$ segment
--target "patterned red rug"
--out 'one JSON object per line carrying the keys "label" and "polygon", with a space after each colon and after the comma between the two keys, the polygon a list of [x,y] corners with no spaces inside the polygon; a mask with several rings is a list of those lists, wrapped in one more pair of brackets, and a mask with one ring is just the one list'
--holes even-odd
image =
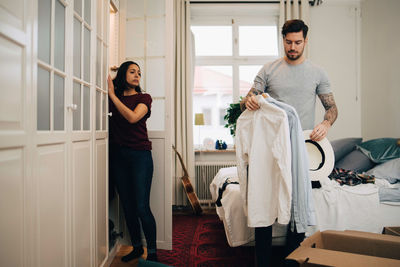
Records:
{"label": "patterned red rug", "polygon": [[199,216],[187,215],[173,215],[173,250],[158,250],[157,254],[160,262],[172,266],[178,267],[182,266],[189,267],[203,267],[216,266],[220,267],[245,266],[254,266],[254,247],[237,247],[233,248],[228,245],[226,238],[222,221],[219,220],[218,215],[203,215]]}

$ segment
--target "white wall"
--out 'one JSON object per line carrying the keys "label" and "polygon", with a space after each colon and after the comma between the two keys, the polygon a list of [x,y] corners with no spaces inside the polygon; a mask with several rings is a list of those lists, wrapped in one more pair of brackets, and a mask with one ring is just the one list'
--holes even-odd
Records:
{"label": "white wall", "polygon": [[[397,33],[397,29],[400,22],[400,0],[368,0],[356,1],[327,0],[320,6],[311,7],[310,16],[310,59],[325,69],[329,75],[339,112],[338,118],[327,137],[331,140],[344,137],[362,136],[366,140],[384,137],[400,137],[400,120],[398,116],[400,112],[400,68],[398,64],[400,60],[400,55],[397,50],[400,42],[400,37]],[[322,105],[318,104],[316,122],[322,120],[324,111]]]}
{"label": "white wall", "polygon": [[[310,7],[309,57],[314,63],[324,68],[329,76],[331,82],[331,86],[339,112],[338,118],[329,132],[328,139],[333,140],[346,137],[357,137],[361,136],[361,110],[359,64],[359,47],[360,31],[359,26],[360,22],[359,9],[359,1],[348,1],[328,0],[319,6]],[[318,98],[317,99],[316,123],[322,122],[325,111]]]}
{"label": "white wall", "polygon": [[362,96],[362,134],[365,139],[370,139],[382,137],[400,137],[400,60],[400,36],[398,32],[400,21],[400,1],[396,0],[366,0],[362,2],[362,23],[361,68]]}

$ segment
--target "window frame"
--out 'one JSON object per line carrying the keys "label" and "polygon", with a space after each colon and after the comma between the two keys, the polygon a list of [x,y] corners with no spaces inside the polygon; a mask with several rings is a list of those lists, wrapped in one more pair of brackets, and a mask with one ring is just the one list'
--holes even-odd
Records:
{"label": "window frame", "polygon": [[[251,16],[251,14],[229,15],[216,16],[201,14],[203,12],[195,12],[200,14],[196,15],[192,15],[191,22],[191,26],[232,26],[232,56],[195,56],[195,67],[200,66],[232,66],[232,103],[238,102],[240,98],[240,74],[239,70],[240,66],[251,66],[258,65],[262,66],[268,62],[274,61],[280,57],[279,44],[280,33],[279,28],[279,10],[272,8],[270,12],[263,16]],[[239,56],[239,26],[277,26],[277,35],[278,55],[274,56]],[[252,88],[248,88],[249,91]]]}

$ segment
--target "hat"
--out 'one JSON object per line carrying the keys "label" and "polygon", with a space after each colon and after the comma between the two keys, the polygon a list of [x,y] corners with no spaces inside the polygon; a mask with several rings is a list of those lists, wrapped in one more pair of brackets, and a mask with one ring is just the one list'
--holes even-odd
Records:
{"label": "hat", "polygon": [[334,167],[335,160],[334,155],[333,149],[330,142],[326,137],[319,141],[314,141],[310,139],[310,135],[313,130],[305,130],[303,132],[306,145],[306,149],[309,157],[309,172],[311,181],[319,181],[323,179],[327,179]]}

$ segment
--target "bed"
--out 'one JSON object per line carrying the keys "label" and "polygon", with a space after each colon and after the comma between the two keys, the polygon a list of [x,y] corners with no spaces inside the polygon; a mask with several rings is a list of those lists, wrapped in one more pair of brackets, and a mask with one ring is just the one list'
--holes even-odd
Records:
{"label": "bed", "polygon": [[[310,236],[318,230],[356,230],[377,233],[381,233],[384,226],[400,226],[400,201],[382,201],[381,189],[388,189],[400,191],[400,158],[394,159],[390,161],[396,163],[391,168],[389,176],[382,179],[375,179],[375,183],[361,184],[355,186],[343,185],[336,181],[328,178],[320,180],[323,187],[312,189],[317,218],[317,225],[307,228],[306,236]],[[215,208],[219,217],[223,222],[228,244],[232,247],[244,245],[252,245],[254,240],[254,229],[247,227],[247,220],[243,208],[243,201],[240,194],[239,184],[235,184],[238,180],[236,167],[221,168],[210,185],[210,190],[214,202],[218,200],[219,192],[225,182],[229,181],[220,197],[220,205]],[[346,139],[347,148],[342,142],[331,142],[335,153],[335,167],[342,166],[353,169],[359,172],[383,175],[379,165],[369,159],[362,158],[353,142],[361,144],[361,138],[357,139],[353,138],[351,142]],[[272,229],[272,245],[277,246],[284,245],[288,225],[282,225],[275,223]],[[393,182],[392,176],[397,176],[398,180]]]}

